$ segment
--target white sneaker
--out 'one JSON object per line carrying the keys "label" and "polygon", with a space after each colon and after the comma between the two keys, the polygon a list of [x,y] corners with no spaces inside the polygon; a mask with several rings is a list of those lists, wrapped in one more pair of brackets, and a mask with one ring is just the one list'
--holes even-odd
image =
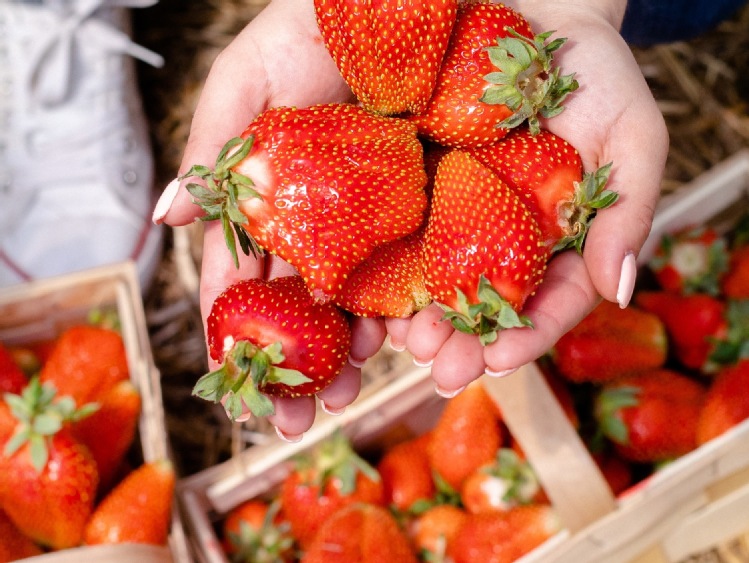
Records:
{"label": "white sneaker", "polygon": [[53,276],[130,259],[136,261],[143,289],[149,285],[161,255],[163,231],[150,221],[153,204],[153,159],[132,56],[161,67],[162,57],[132,42],[129,33],[129,8],[150,6],[157,0],[39,0],[27,2],[0,0],[0,286]]}

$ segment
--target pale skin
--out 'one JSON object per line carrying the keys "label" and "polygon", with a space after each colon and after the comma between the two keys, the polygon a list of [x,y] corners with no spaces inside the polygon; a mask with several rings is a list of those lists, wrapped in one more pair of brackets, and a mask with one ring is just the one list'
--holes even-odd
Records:
{"label": "pale skin", "polygon": [[[633,263],[650,229],[668,148],[668,137],[663,118],[629,48],[618,34],[624,10],[623,0],[518,0],[505,3],[519,10],[537,31],[556,30],[553,37],[568,37],[567,43],[554,57],[564,72],[573,72],[582,86],[567,99],[565,112],[542,124],[577,147],[589,172],[607,163],[614,163],[608,187],[620,193],[618,204],[599,213],[588,236],[583,257],[569,251],[552,260],[544,281],[524,309],[536,327],[501,331],[498,341],[484,348],[476,337],[458,333],[440,319],[442,311],[434,304],[408,319],[355,319],[350,363],[329,387],[317,396],[329,412],[339,412],[355,400],[360,390],[361,364],[379,350],[388,334],[391,347],[407,349],[419,364],[430,365],[437,392],[450,397],[484,373],[495,376],[507,374],[545,353],[567,331],[575,325],[603,298],[627,306],[634,281]],[[315,23],[311,0],[273,0],[218,57],[208,76],[195,113],[179,174],[194,164],[212,165],[225,140],[240,134],[253,118],[268,107],[353,100],[351,94],[325,49]],[[294,271],[278,258],[241,257],[239,269],[235,268],[218,224],[207,224],[200,293],[202,314],[205,318],[215,297],[230,284],[245,277],[273,277]],[[269,418],[284,439],[296,440],[314,423],[315,397],[295,399],[274,399],[276,414]],[[178,227],[194,221],[201,213],[183,186],[167,188],[154,213],[154,220]]]}

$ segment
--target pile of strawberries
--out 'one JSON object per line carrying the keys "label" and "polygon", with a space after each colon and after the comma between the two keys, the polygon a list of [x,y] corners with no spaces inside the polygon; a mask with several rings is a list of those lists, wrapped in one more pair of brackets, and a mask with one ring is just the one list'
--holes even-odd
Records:
{"label": "pile of strawberries", "polygon": [[544,542],[560,529],[560,524],[522,451],[509,433],[496,406],[481,384],[475,382],[456,398],[444,402],[435,426],[424,434],[383,443],[357,454],[344,434],[338,433],[293,461],[289,472],[276,491],[265,498],[249,500],[232,509],[221,524],[222,544],[231,561],[242,562],[281,561],[309,563],[380,562],[415,563],[419,561],[463,563],[510,563]]}
{"label": "pile of strawberries", "polygon": [[143,463],[133,454],[142,402],[140,393],[131,380],[123,338],[115,327],[82,323],[66,327],[54,340],[20,345],[0,345],[0,541],[0,561],[13,561],[42,553],[85,545],[133,542],[165,545],[169,528],[171,505],[176,473],[168,460]]}
{"label": "pile of strawberries", "polygon": [[445,309],[445,321],[489,344],[503,328],[531,325],[521,311],[543,279],[549,260],[566,247],[581,250],[587,229],[597,211],[616,202],[617,194],[605,189],[610,164],[585,174],[578,151],[565,140],[540,127],[539,116],[552,118],[563,110],[562,101],[579,86],[573,75],[562,75],[552,61],[565,39],[550,40],[551,32],[536,34],[520,13],[489,0],[361,3],[344,0],[315,0],[315,10],[323,41],[358,102],[268,109],[249,124],[241,136],[227,142],[213,169],[194,165],[184,176],[203,180],[186,187],[205,212],[204,219],[221,221],[228,247],[238,262],[238,246],[245,254],[276,254],[297,269],[299,281],[245,280],[218,297],[208,321],[208,342],[212,358],[224,366],[199,381],[194,393],[213,402],[224,399],[228,414],[235,419],[246,405],[259,417],[273,412],[267,394],[294,396],[318,393],[338,374],[348,353],[350,331],[340,317],[407,317],[435,301]]}

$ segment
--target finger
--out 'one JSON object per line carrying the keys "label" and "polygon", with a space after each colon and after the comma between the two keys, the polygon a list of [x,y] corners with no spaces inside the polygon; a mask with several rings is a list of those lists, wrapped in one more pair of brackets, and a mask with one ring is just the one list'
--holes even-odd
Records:
{"label": "finger", "polygon": [[267,420],[276,427],[276,430],[280,438],[289,442],[295,442],[301,440],[303,435],[312,425],[315,419],[316,407],[316,402],[314,397],[310,396],[296,398],[278,397],[271,397],[275,410],[275,414],[269,416]]}
{"label": "finger", "polygon": [[575,251],[565,251],[552,260],[544,280],[533,297],[528,300],[523,311],[533,322],[534,328],[515,328],[502,330],[495,342],[485,347],[483,352],[488,374],[497,376],[504,375],[536,359],[551,349],[558,339],[578,323],[586,314],[592,310],[600,299],[590,278],[583,259]]}
{"label": "finger", "polygon": [[357,397],[361,390],[361,370],[347,363],[341,373],[331,382],[332,383],[317,395],[321,402],[321,406],[326,413],[333,415],[339,415],[343,413],[346,407],[352,403]]}
{"label": "finger", "polygon": [[449,322],[442,321],[443,311],[437,304],[432,304],[415,314],[410,324],[406,340],[406,347],[413,357],[416,364],[422,366],[430,365],[442,346],[455,331]]}
{"label": "finger", "polygon": [[413,316],[410,316],[406,318],[389,318],[385,319],[385,326],[389,339],[389,344],[392,349],[398,352],[405,351],[407,336]]}
{"label": "finger", "polygon": [[483,347],[476,335],[470,335],[455,330],[444,343],[435,357],[431,368],[432,376],[435,382],[437,391],[441,396],[449,398],[456,395],[466,387],[469,383],[482,375],[486,368],[483,355]]}
{"label": "finger", "polygon": [[377,318],[365,318],[356,316],[351,320],[352,334],[352,342],[349,354],[349,362],[356,367],[362,367],[366,361],[380,350],[383,344],[386,334],[385,323],[383,319]]}

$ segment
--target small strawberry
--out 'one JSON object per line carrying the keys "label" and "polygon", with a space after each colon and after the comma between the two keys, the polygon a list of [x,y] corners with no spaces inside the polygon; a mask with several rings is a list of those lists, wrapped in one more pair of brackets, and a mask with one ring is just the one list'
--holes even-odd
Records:
{"label": "small strawberry", "polygon": [[639,372],[604,384],[596,399],[595,412],[602,433],[613,442],[618,453],[627,460],[644,463],[666,461],[683,455],[696,448],[696,430],[706,391],[703,385],[681,373],[664,368]]}
{"label": "small strawberry", "polygon": [[448,553],[454,563],[511,563],[539,546],[561,529],[560,521],[549,505],[528,505],[516,507],[506,512],[490,512],[469,514],[449,548]]}
{"label": "small strawberry", "polygon": [[382,480],[386,504],[399,511],[407,511],[420,501],[428,501],[435,495],[436,489],[427,455],[428,446],[432,434],[427,433],[416,438],[412,438],[397,444],[386,451],[377,465],[377,470]]}
{"label": "small strawberry", "polygon": [[564,378],[573,382],[601,382],[611,380],[634,371],[660,367],[665,364],[668,351],[668,342],[665,324],[655,314],[633,306],[622,309],[616,304],[604,300],[577,325],[557,341],[550,353],[557,371]]}
{"label": "small strawberry", "polygon": [[380,245],[351,273],[334,301],[340,307],[354,314],[364,317],[376,317],[405,318],[427,306],[431,301],[424,282],[423,259],[423,245],[424,229],[420,229],[403,238]]}
{"label": "small strawberry", "polygon": [[432,97],[426,111],[411,118],[423,136],[444,145],[457,148],[472,147],[490,143],[506,135],[509,130],[527,120],[534,134],[539,128],[537,114],[550,118],[562,111],[562,100],[578,86],[571,75],[561,76],[553,64],[552,53],[564,44],[564,38],[545,43],[552,33],[544,33],[534,36],[529,23],[517,12],[502,4],[479,0],[461,3]]}
{"label": "small strawberry", "polygon": [[425,1],[421,0],[387,0],[378,2],[345,0],[315,0],[314,5],[318,23],[324,42],[342,76],[364,108],[379,114],[390,115],[407,112],[418,113],[424,110],[432,92],[456,16],[458,0]]}
{"label": "small strawberry", "polygon": [[280,500],[285,517],[291,525],[292,534],[302,547],[309,546],[321,526],[343,507],[356,503],[365,503],[384,505],[384,495],[383,484],[377,471],[354,451],[348,439],[339,432],[323,442],[313,451],[297,458],[292,470],[281,484]]}
{"label": "small strawberry", "polygon": [[175,483],[176,478],[172,462],[164,459],[144,463],[130,473],[99,503],[86,526],[83,542],[87,545],[131,543],[140,543],[156,545],[166,545],[168,536]]}
{"label": "small strawberry", "polygon": [[450,504],[436,504],[415,517],[408,527],[408,534],[415,549],[422,561],[437,562],[444,561],[448,550],[467,518],[467,513],[463,508]]}
{"label": "small strawberry", "polygon": [[721,290],[723,295],[729,299],[749,299],[749,244],[735,249],[732,249],[730,253],[728,270],[721,281]]}
{"label": "small strawberry", "polygon": [[41,383],[49,382],[54,385],[60,395],[72,396],[78,406],[96,400],[100,394],[105,392],[119,382],[130,378],[126,350],[121,334],[113,329],[101,326],[78,324],[65,329],[57,338],[55,345],[40,374]]}
{"label": "small strawberry", "polygon": [[269,503],[262,500],[251,499],[242,503],[229,511],[222,526],[222,543],[225,551],[232,561],[259,563],[280,563],[293,561],[293,539],[289,532],[289,524],[279,517],[279,510],[280,506],[278,502]]}
{"label": "small strawberry", "polygon": [[446,309],[446,316],[458,330],[479,335],[483,343],[493,342],[502,328],[531,326],[530,320],[519,315],[526,300],[542,281],[551,250],[546,246],[532,210],[519,196],[490,170],[465,152],[453,151],[442,158],[438,167],[431,209],[424,242],[424,263],[426,287],[433,299]]}
{"label": "small strawberry", "polygon": [[497,450],[501,447],[502,438],[497,407],[481,383],[477,381],[469,385],[460,394],[446,402],[444,409],[431,432],[431,438],[428,449],[428,458],[433,471],[453,489],[459,491],[465,479],[480,467],[494,460]]}
{"label": "small strawberry", "polygon": [[728,252],[726,239],[718,234],[714,228],[707,226],[690,226],[675,233],[663,235],[653,257],[648,264],[661,288],[665,290],[681,293],[707,293],[716,297],[720,290],[720,281],[728,268]]}
{"label": "small strawberry", "polygon": [[417,559],[404,532],[399,526],[393,515],[382,506],[365,503],[354,503],[337,511],[323,522],[313,541],[308,546],[301,559],[301,563],[381,563],[385,562],[400,563],[417,563]]}
{"label": "small strawberry", "polygon": [[599,468],[610,489],[614,495],[618,495],[624,492],[634,483],[634,476],[632,463],[624,459],[614,451],[601,450],[592,453],[591,456]]}
{"label": "small strawberry", "polygon": [[605,188],[610,170],[610,165],[603,166],[594,173],[584,174],[581,157],[575,148],[564,139],[543,128],[534,134],[528,126],[522,126],[513,130],[505,137],[495,143],[467,151],[530,201],[532,208],[537,209],[536,217],[545,241],[557,251],[572,247],[581,251],[589,227],[597,211],[610,206],[618,200],[618,194]]}
{"label": "small strawberry", "polygon": [[704,406],[700,415],[697,430],[697,443],[701,445],[713,438],[724,433],[749,417],[749,359],[744,359],[733,365],[724,367],[715,376],[708,390]]}
{"label": "small strawberry", "polygon": [[17,394],[21,392],[28,382],[27,376],[17,362],[10,348],[0,342],[0,392],[4,393],[8,392]]}
{"label": "small strawberry", "polygon": [[76,410],[74,399],[68,396],[61,398],[50,384],[42,384],[34,377],[20,395],[5,393],[1,418],[16,417],[15,431],[3,444],[3,451],[0,457],[0,505],[18,528],[35,542],[54,549],[75,547],[80,543],[86,523],[92,512],[98,481],[96,465],[88,449],[73,438],[69,430],[69,424],[92,412],[90,404]]}
{"label": "small strawberry", "polygon": [[43,554],[42,549],[33,541],[22,533],[2,509],[0,509],[0,563],[9,563],[34,556]]}
{"label": "small strawberry", "polygon": [[216,402],[224,398],[226,411],[233,420],[241,414],[243,402],[257,417],[274,413],[273,404],[265,394],[291,397],[316,394],[328,385],[340,372],[347,361],[351,339],[351,330],[345,315],[332,304],[316,302],[307,289],[301,277],[294,275],[269,280],[249,279],[235,283],[216,298],[206,322],[207,342],[211,357],[223,366],[203,376],[194,387],[194,395]]}
{"label": "small strawberry", "polygon": [[402,119],[377,116],[351,104],[324,104],[302,108],[273,108],[258,116],[239,137],[229,141],[219,155],[214,170],[204,166],[194,166],[183,177],[201,177],[207,185],[189,184],[187,188],[206,213],[204,220],[221,219],[229,249],[236,258],[236,236],[244,253],[266,251],[278,255],[296,268],[317,300],[328,301],[338,292],[350,272],[380,244],[400,238],[414,231],[421,225],[426,204],[423,150],[418,140],[415,126]]}

